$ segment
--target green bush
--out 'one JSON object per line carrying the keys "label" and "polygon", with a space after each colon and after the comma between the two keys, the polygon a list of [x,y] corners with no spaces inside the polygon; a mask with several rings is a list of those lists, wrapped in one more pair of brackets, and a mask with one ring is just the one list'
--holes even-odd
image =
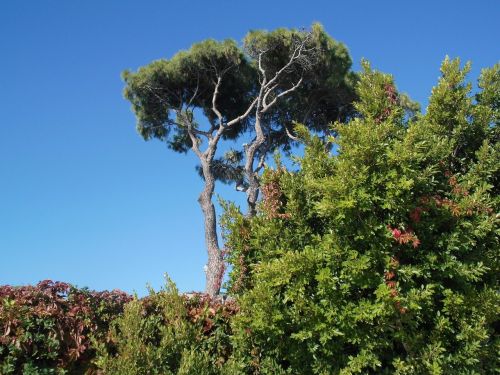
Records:
{"label": "green bush", "polygon": [[498,374],[500,296],[499,291],[499,190],[500,147],[498,134],[500,65],[482,72],[480,90],[474,99],[464,79],[469,67],[461,69],[459,61],[446,59],[442,66],[442,78],[433,90],[426,115],[415,115],[407,99],[396,92],[392,77],[372,70],[366,62],[358,88],[358,116],[348,123],[334,125],[335,136],[325,142],[308,134],[304,127],[297,128],[307,146],[299,172],[291,173],[279,165],[264,175],[263,198],[258,215],[252,218],[241,215],[234,206],[228,205],[224,223],[232,270],[228,288],[239,297],[241,312],[234,318],[233,361],[238,363],[243,374]]}
{"label": "green bush", "polygon": [[124,314],[116,320],[111,330],[110,343],[97,342],[98,352],[96,363],[108,375],[175,374],[182,375],[193,374],[207,375],[218,374],[231,354],[230,335],[231,337],[230,320],[237,310],[236,304],[229,302],[223,303],[201,294],[194,295],[189,298],[179,294],[173,283],[169,281],[165,290],[158,292],[151,291],[149,296],[141,300],[135,299],[126,306]]}

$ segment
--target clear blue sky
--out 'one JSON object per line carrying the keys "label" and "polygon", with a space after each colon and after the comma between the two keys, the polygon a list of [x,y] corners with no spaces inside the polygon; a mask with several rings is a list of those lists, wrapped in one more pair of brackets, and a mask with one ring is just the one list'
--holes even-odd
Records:
{"label": "clear blue sky", "polygon": [[[395,75],[398,88],[424,104],[439,74],[439,64],[446,54],[473,61],[472,80],[477,78],[480,68],[493,65],[500,59],[500,4],[499,0],[453,1],[271,1],[171,1],[85,0],[1,1],[0,15],[0,284],[28,284],[46,278],[65,281],[100,290],[118,288],[143,294],[147,282],[156,287],[162,284],[162,274],[167,271],[182,290],[202,290],[204,283],[203,265],[205,261],[202,220],[196,198],[203,184],[194,171],[195,158],[172,153],[160,142],[145,142],[135,133],[135,119],[122,95],[121,70],[133,69],[162,57],[170,57],[177,51],[205,38],[240,40],[249,29],[285,27],[307,27],[314,21],[320,21],[332,36],[348,45],[357,70],[362,57],[369,59],[375,68]],[[222,194],[234,199],[232,188],[224,188]]]}

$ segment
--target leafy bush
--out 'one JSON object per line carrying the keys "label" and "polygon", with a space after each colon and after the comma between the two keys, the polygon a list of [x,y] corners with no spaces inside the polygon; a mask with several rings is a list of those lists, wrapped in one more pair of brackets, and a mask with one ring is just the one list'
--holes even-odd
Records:
{"label": "leafy bush", "polygon": [[151,291],[149,296],[141,300],[135,299],[126,306],[124,314],[117,319],[111,329],[110,342],[97,344],[99,348],[97,364],[108,375],[172,374],[186,375],[191,374],[210,375],[219,373],[232,352],[230,342],[231,333],[230,319],[238,310],[234,302],[217,300],[203,294],[194,294],[189,297],[179,294],[173,283],[169,281],[165,290],[158,292]]}
{"label": "leafy bush", "polygon": [[66,283],[45,280],[34,286],[13,287],[9,286],[0,286],[0,374],[60,374],[85,372],[90,366],[90,361],[95,353],[91,345],[91,338],[105,342],[110,322],[122,312],[124,304],[131,300],[131,296],[119,291],[105,292],[96,292],[85,289],[78,289]]}
{"label": "leafy bush", "polygon": [[[499,290],[499,189],[500,147],[498,133],[500,90],[500,65],[484,71],[480,80],[480,91],[474,98],[464,80],[469,67],[461,68],[459,61],[446,59],[442,66],[442,76],[432,93],[426,115],[415,115],[405,99],[396,91],[392,77],[373,71],[366,62],[358,88],[359,102],[356,107],[360,115],[346,124],[334,124],[335,138],[328,139],[329,144],[309,135],[304,127],[297,128],[307,146],[299,172],[291,173],[279,165],[264,175],[263,201],[255,218],[244,216],[233,206],[228,206],[224,222],[232,272],[228,288],[239,296],[241,312],[234,319],[234,360],[240,364],[242,373],[280,374],[490,374],[498,372],[500,297]],[[333,144],[335,153],[328,152]]]}

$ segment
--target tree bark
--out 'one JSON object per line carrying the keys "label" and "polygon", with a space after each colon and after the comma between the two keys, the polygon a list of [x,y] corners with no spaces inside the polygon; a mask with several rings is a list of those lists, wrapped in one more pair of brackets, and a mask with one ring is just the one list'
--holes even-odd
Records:
{"label": "tree bark", "polygon": [[[205,184],[203,190],[200,194],[198,199],[204,218],[205,241],[208,257],[206,271],[206,277],[205,292],[212,297],[219,294],[224,270],[224,265],[222,253],[219,246],[217,231],[217,222],[215,208],[212,199],[215,187],[215,179],[212,169],[212,164],[217,148],[217,144],[222,134],[222,129],[219,130],[215,137],[209,136],[207,149],[202,153],[199,147],[199,140],[194,133],[194,129],[192,124],[189,119],[185,121],[189,136],[192,142],[192,150],[199,158],[202,169]],[[218,86],[216,86],[214,95],[216,95]]]}
{"label": "tree bark", "polygon": [[246,159],[244,171],[249,185],[246,192],[247,196],[248,214],[250,216],[255,216],[256,212],[256,208],[260,187],[260,183],[258,173],[255,171],[254,164],[255,155],[260,146],[265,142],[265,137],[261,125],[259,109],[257,107],[255,125],[256,137],[252,143],[246,148]]}
{"label": "tree bark", "polygon": [[206,287],[205,292],[211,296],[219,295],[224,268],[222,253],[219,247],[217,232],[216,217],[215,207],[212,201],[212,198],[215,186],[215,179],[211,170],[210,160],[201,160],[205,182],[205,186],[198,199],[200,205],[204,216],[205,238],[205,243],[208,254],[208,261],[206,271]]}

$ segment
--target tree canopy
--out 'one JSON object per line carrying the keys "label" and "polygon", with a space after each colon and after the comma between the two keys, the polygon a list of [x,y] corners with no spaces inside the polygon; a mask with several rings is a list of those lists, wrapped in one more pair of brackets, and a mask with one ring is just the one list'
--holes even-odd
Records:
{"label": "tree canopy", "polygon": [[[212,100],[214,87],[218,75],[225,76],[219,88],[217,104],[226,122],[245,112],[251,101],[252,83],[255,74],[243,52],[233,40],[217,41],[211,39],[195,44],[187,51],[180,51],[171,60],[161,59],[141,68],[135,73],[126,70],[122,75],[126,84],[124,95],[131,103],[137,118],[137,131],[146,140],[154,138],[165,141],[170,148],[178,152],[186,152],[192,144],[187,132],[187,127],[180,115],[194,116],[194,108],[201,109],[204,116],[215,126],[216,116],[212,109]],[[224,133],[224,137],[233,138],[246,127],[249,119],[242,119],[229,131]],[[192,116],[189,120],[193,123],[196,132],[199,125]]]}
{"label": "tree canopy", "polygon": [[[223,139],[234,139],[247,131],[255,131],[250,125],[255,121],[255,111],[239,119],[259,93],[260,85],[259,55],[261,68],[268,77],[273,77],[282,69],[274,81],[266,99],[271,102],[302,79],[293,95],[281,96],[274,107],[267,110],[264,122],[272,145],[267,152],[281,146],[288,151],[293,140],[286,133],[287,128],[291,132],[293,121],[300,121],[314,131],[328,131],[328,124],[333,121],[346,119],[353,114],[352,103],[355,97],[354,86],[356,75],[350,71],[351,61],[346,47],[329,36],[319,24],[313,24],[311,31],[281,28],[273,31],[250,31],[245,37],[241,46],[229,39],[221,42],[210,39],[195,44],[188,50],[179,52],[170,59],[161,59],[138,69],[137,72],[125,71],[123,77],[126,84],[124,95],[132,104],[132,109],[136,115],[138,132],[147,140],[154,138],[165,141],[170,148],[178,152],[187,152],[193,143],[187,133],[187,127],[179,116],[186,115],[193,124],[194,131],[201,139],[219,126],[217,113],[213,109],[213,95],[217,80],[221,78],[216,100],[217,110],[222,117],[222,125],[233,119],[239,120],[223,131]],[[307,41],[301,56],[288,65],[292,51],[307,37]],[[211,124],[206,129],[202,129],[207,120]]]}

